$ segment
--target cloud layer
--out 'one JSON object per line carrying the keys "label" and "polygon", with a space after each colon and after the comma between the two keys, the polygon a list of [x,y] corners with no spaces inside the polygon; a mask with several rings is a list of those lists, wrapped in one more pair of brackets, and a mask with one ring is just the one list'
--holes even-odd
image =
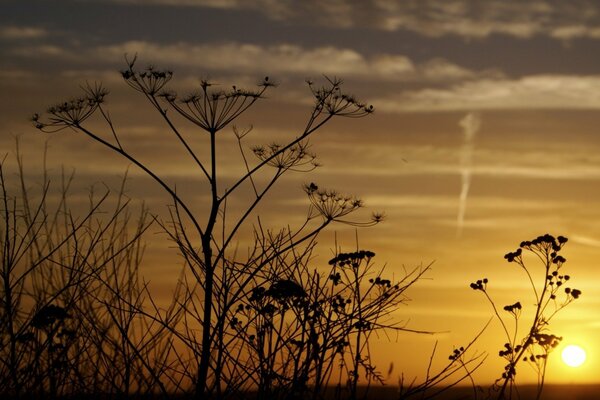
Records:
{"label": "cloud layer", "polygon": [[177,70],[197,71],[225,73],[244,76],[258,76],[265,73],[281,77],[294,75],[300,78],[317,77],[323,74],[358,79],[366,83],[385,83],[389,85],[379,91],[377,97],[371,99],[379,111],[386,112],[459,111],[517,109],[600,109],[600,75],[572,75],[544,74],[510,78],[498,70],[471,70],[438,57],[418,64],[406,55],[383,53],[367,56],[353,49],[324,46],[310,48],[292,44],[260,45],[236,42],[197,44],[186,42],[161,44],[144,41],[128,41],[120,43],[86,49],[63,47],[50,44],[32,44],[15,47],[12,51],[13,56],[27,59],[36,58],[60,60],[88,69],[91,63],[95,64],[122,59],[124,54],[138,54],[156,64]]}
{"label": "cloud layer", "polygon": [[403,112],[490,110],[543,109],[600,109],[600,75],[584,76],[550,75],[534,75],[515,79],[479,79],[467,81],[441,88],[427,88],[411,91],[406,91],[372,100],[378,105],[380,110],[391,112]]}
{"label": "cloud layer", "polygon": [[506,35],[519,38],[529,38],[539,35],[565,40],[585,37],[595,39],[600,39],[600,3],[581,0],[569,1],[535,0],[531,1],[511,0],[489,0],[484,2],[476,0],[423,0],[417,1],[371,0],[360,2],[349,0],[322,1],[310,0],[281,2],[276,0],[112,0],[119,3],[172,6],[205,7],[232,10],[249,10],[260,13],[273,20],[282,20],[331,26],[348,29],[358,27],[365,27],[389,31],[408,30],[428,37],[440,37],[448,35],[480,39],[495,34]]}

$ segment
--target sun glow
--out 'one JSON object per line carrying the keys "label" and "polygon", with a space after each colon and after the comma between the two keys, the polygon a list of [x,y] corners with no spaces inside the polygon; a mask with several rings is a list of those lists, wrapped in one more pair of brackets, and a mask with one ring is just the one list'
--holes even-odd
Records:
{"label": "sun glow", "polygon": [[586,359],[586,354],[585,350],[581,347],[577,345],[567,345],[563,350],[561,354],[563,362],[567,365],[571,367],[578,367],[584,363]]}

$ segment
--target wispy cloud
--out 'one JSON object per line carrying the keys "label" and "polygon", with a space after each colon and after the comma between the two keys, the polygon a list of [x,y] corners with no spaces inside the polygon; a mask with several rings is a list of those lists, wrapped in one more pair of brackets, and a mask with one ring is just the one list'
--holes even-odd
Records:
{"label": "wispy cloud", "polygon": [[24,46],[19,46],[13,49],[12,54],[23,57],[52,58],[60,58],[64,60],[65,58],[73,61],[79,58],[77,54],[63,47],[55,45],[47,44],[42,44],[38,45]]}
{"label": "wispy cloud", "polygon": [[591,237],[579,235],[573,235],[573,234],[569,236],[569,238],[572,242],[586,246],[594,247],[596,248],[600,248],[600,240]]}
{"label": "wispy cloud", "polygon": [[[446,211],[449,216],[456,208],[457,203],[456,196],[450,194],[430,195],[402,194],[396,194],[392,195],[383,193],[365,197],[365,201],[372,207],[390,207],[418,209],[437,209]],[[534,210],[555,210],[560,207],[575,206],[578,204],[576,201],[552,200],[542,203],[535,199],[513,198],[506,196],[496,195],[494,196],[478,196],[473,198],[470,202],[470,206],[479,212],[500,211],[508,211],[517,210],[528,213]],[[455,220],[451,223],[455,224]],[[600,245],[600,241],[596,242]]]}
{"label": "wispy cloud", "polygon": [[593,27],[582,25],[568,25],[555,28],[556,29],[551,30],[550,35],[551,36],[557,39],[570,40],[570,39],[585,38],[600,39],[600,27],[594,26]]}
{"label": "wispy cloud", "polygon": [[428,88],[411,91],[406,91],[390,96],[371,100],[378,105],[379,111],[396,112],[492,110],[529,109],[595,109],[600,108],[600,75],[573,76],[567,75],[533,75],[515,79],[476,79],[462,82],[443,88]]}
{"label": "wispy cloud", "polygon": [[[600,164],[594,165],[574,165],[566,167],[558,165],[526,165],[522,163],[514,165],[508,165],[508,161],[495,164],[487,162],[482,165],[472,165],[471,176],[503,178],[535,179],[552,180],[600,180]],[[462,171],[459,165],[442,164],[433,160],[429,163],[422,162],[417,164],[411,160],[411,166],[404,169],[384,170],[366,167],[352,173],[358,176],[381,176],[385,177],[417,175],[460,175]],[[341,174],[346,171],[333,165],[327,165],[327,174]],[[527,158],[526,154],[522,153],[519,158]]]}
{"label": "wispy cloud", "polygon": [[150,5],[207,7],[234,10],[252,10],[274,20],[293,20],[308,24],[317,24],[345,28],[360,26],[389,31],[406,30],[430,37],[453,35],[470,38],[485,38],[494,34],[501,34],[519,38],[530,38],[536,35],[543,35],[559,39],[572,39],[582,37],[596,39],[600,38],[599,27],[600,5],[594,2],[584,1],[555,2],[546,0],[525,1],[519,0],[490,0],[483,2],[476,0],[421,0],[417,3],[413,2],[392,0],[375,0],[360,2],[349,0],[324,1],[314,0],[290,1],[284,2],[272,0],[114,0],[112,2]]}
{"label": "wispy cloud", "polygon": [[3,78],[0,78],[0,82],[13,81],[13,82],[17,80],[19,82],[25,81],[27,79],[31,79],[36,76],[31,72],[26,70],[15,68],[0,68],[0,76]]}
{"label": "wispy cloud", "polygon": [[359,71],[365,71],[368,67],[368,63],[360,53],[350,49],[340,49],[333,47],[321,47],[310,49],[304,49],[298,46],[285,44],[264,47],[259,45],[238,43],[212,44],[206,44],[196,45],[184,42],[163,45],[155,43],[139,41],[129,41],[124,43],[98,48],[95,53],[114,58],[122,57],[126,53],[132,55],[137,53],[145,57],[152,57],[152,62],[169,64],[178,66],[199,67],[213,70],[228,71],[261,72],[267,71],[271,73],[282,72],[307,74],[316,71],[327,74],[334,74],[344,75]]}
{"label": "wispy cloud", "polygon": [[357,76],[372,80],[405,81],[452,81],[480,76],[501,75],[498,71],[487,70],[476,72],[452,63],[439,57],[420,64],[415,64],[409,57],[399,54],[378,54],[368,57],[352,49],[327,46],[307,48],[291,44],[282,44],[267,46],[240,43],[210,44],[195,45],[190,43],[161,44],[139,41],[129,41],[124,43],[95,49],[94,53],[107,57],[117,58],[126,53],[132,54],[151,55],[156,62],[226,71],[242,71],[246,73],[263,73],[268,70],[272,73],[313,74],[333,74],[346,77]]}
{"label": "wispy cloud", "polygon": [[459,124],[463,130],[463,143],[460,155],[461,181],[461,189],[459,197],[459,207],[457,217],[457,238],[462,235],[466,210],[468,194],[471,183],[471,178],[473,159],[474,139],[480,128],[481,124],[481,119],[479,115],[474,113],[468,113],[465,117],[460,120]]}
{"label": "wispy cloud", "polygon": [[543,2],[502,1],[494,0],[483,3],[479,2],[460,0],[441,1],[437,0],[425,0],[418,5],[390,0],[379,0],[374,3],[382,12],[379,22],[382,28],[388,30],[404,29],[416,32],[425,36],[438,37],[446,35],[455,35],[476,38],[483,38],[496,33],[504,34],[521,38],[525,38],[544,31],[544,27],[540,20],[539,16],[546,16],[554,11],[552,7]]}
{"label": "wispy cloud", "polygon": [[0,27],[0,38],[5,39],[31,39],[44,37],[48,35],[48,32],[44,28],[25,26],[7,26],[3,27]]}
{"label": "wispy cloud", "polygon": [[[528,145],[522,142],[512,148],[493,148],[479,144],[470,169],[471,176],[490,178],[509,178],[541,180],[600,180],[600,156],[589,155],[590,145],[570,145],[563,141],[557,141],[556,146],[544,141],[543,135],[534,135],[540,139],[539,145],[535,143]],[[406,146],[402,144],[387,143],[384,149],[379,145],[364,144],[354,153],[341,144],[338,145],[338,152],[359,158],[365,160],[365,166],[351,172],[355,177],[399,177],[433,175],[443,175],[460,176],[462,172],[461,164],[457,162],[461,155],[461,147]],[[343,175],[347,169],[329,161],[322,173]],[[577,132],[569,132],[565,137],[577,137]],[[515,143],[515,136],[510,136],[509,142]],[[405,158],[409,162],[402,162],[399,157]]]}
{"label": "wispy cloud", "polygon": [[440,58],[435,58],[418,64],[405,55],[384,53],[367,56],[353,49],[328,46],[306,47],[290,44],[261,45],[235,42],[198,44],[183,42],[162,44],[145,41],[127,41],[122,43],[85,49],[64,47],[48,44],[41,44],[14,47],[11,54],[21,57],[38,57],[68,59],[70,63],[77,61],[81,64],[121,60],[126,53],[130,56],[137,54],[145,60],[167,67],[180,68],[201,68],[205,71],[217,71],[221,73],[260,74],[293,74],[305,77],[324,74],[345,77],[358,77],[368,82],[374,81],[448,83],[471,79],[488,77],[499,78],[504,75],[497,70],[474,71]]}

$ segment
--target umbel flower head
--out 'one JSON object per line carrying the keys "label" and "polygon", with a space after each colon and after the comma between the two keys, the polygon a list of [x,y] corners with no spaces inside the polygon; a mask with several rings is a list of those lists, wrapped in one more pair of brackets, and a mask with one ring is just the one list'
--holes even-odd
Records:
{"label": "umbel flower head", "polygon": [[135,90],[148,95],[153,96],[159,93],[171,79],[173,75],[173,72],[169,70],[160,70],[151,65],[142,70],[135,69],[135,64],[138,56],[134,56],[132,61],[127,60],[128,68],[121,71],[121,74],[126,83]]}
{"label": "umbel flower head", "polygon": [[360,208],[363,207],[363,202],[359,199],[355,197],[347,195],[342,195],[332,190],[326,190],[320,189],[315,183],[310,183],[309,185],[305,185],[304,189],[308,196],[311,204],[318,213],[328,220],[334,220],[343,217]]}
{"label": "umbel flower head", "polygon": [[159,95],[167,102],[181,115],[194,124],[209,132],[216,132],[222,129],[238,117],[259,99],[263,97],[264,92],[270,87],[276,86],[273,82],[269,80],[269,77],[265,77],[256,90],[251,90],[241,89],[236,86],[226,89],[212,89],[216,85],[205,80],[200,80],[200,89],[193,93],[183,97],[179,97],[176,92],[168,91],[164,91]]}
{"label": "umbel flower head", "polygon": [[315,86],[313,81],[307,79],[307,83],[315,99],[315,109],[320,112],[322,111],[332,115],[359,118],[374,112],[374,107],[358,101],[354,96],[346,94],[341,91],[342,79],[325,77],[328,84],[320,87]]}
{"label": "umbel flower head", "polygon": [[69,315],[66,310],[62,307],[50,304],[43,307],[34,315],[32,319],[31,324],[34,328],[42,329],[53,325],[55,322],[62,321],[70,316]]}
{"label": "umbel flower head", "polygon": [[78,127],[98,109],[104,101],[108,91],[99,83],[89,84],[83,87],[84,95],[80,97],[75,98],[53,105],[47,109],[48,121],[42,121],[39,114],[33,114],[32,120],[36,128],[46,132],[55,132],[68,127]]}
{"label": "umbel flower head", "polygon": [[522,306],[520,302],[516,302],[516,303],[509,305],[504,306],[503,308],[504,310],[514,314],[516,315],[518,313],[522,310]]}
{"label": "umbel flower head", "polygon": [[484,279],[480,279],[475,282],[471,283],[470,286],[473,290],[478,290],[485,291],[487,287],[488,279],[486,278],[482,278]]}
{"label": "umbel flower head", "polygon": [[306,172],[312,170],[318,166],[316,159],[316,155],[308,151],[309,146],[307,141],[304,141],[285,149],[282,145],[274,143],[267,146],[256,146],[252,148],[253,153],[262,161],[273,167],[283,170],[290,170]]}
{"label": "umbel flower head", "polygon": [[319,215],[328,221],[334,221],[356,226],[369,226],[377,224],[383,220],[383,214],[374,213],[370,221],[366,222],[358,222],[343,220],[342,218],[364,206],[362,200],[350,195],[343,195],[333,190],[327,190],[321,189],[314,183],[304,185],[304,192],[308,195],[311,206],[311,210],[310,217],[314,217]]}
{"label": "umbel flower head", "polygon": [[291,280],[287,279],[282,279],[274,282],[265,294],[268,295],[277,300],[284,300],[290,298],[302,298],[307,296],[306,291],[297,283]]}
{"label": "umbel flower head", "polygon": [[329,261],[329,265],[341,267],[349,267],[356,268],[360,265],[363,260],[368,263],[375,255],[375,253],[371,251],[367,250],[360,250],[356,252],[345,253],[341,253],[337,255]]}

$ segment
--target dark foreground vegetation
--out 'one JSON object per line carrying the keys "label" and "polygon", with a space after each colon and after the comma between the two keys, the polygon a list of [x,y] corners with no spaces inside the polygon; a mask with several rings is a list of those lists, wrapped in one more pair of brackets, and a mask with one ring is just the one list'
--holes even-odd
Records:
{"label": "dark foreground vegetation", "polygon": [[[108,92],[99,84],[85,86],[83,96],[50,106],[46,114],[33,116],[34,125],[43,132],[73,131],[124,157],[161,187],[171,200],[166,219],[143,208],[135,213],[123,191],[90,191],[87,211],[74,212],[70,204],[70,176],[63,176],[57,186],[45,175],[39,190],[33,190],[25,178],[23,161],[17,156],[18,181],[10,183],[0,167],[0,243],[2,247],[0,338],[0,393],[6,398],[107,398],[290,399],[427,398],[461,394],[458,383],[467,384],[470,398],[516,398],[516,372],[523,363],[536,367],[541,379],[534,396],[540,398],[548,354],[562,339],[549,332],[549,323],[554,315],[581,295],[564,271],[565,258],[560,253],[568,239],[547,234],[523,243],[504,258],[521,268],[530,281],[536,306],[531,321],[521,315],[522,305],[518,300],[499,311],[490,294],[486,277],[471,283],[471,289],[483,292],[506,335],[506,344],[498,343],[506,366],[490,389],[479,389],[472,380],[472,372],[484,363],[485,355],[469,352],[477,336],[448,351],[447,364],[438,371],[430,371],[423,382],[396,385],[392,392],[379,388],[385,377],[372,363],[369,345],[372,334],[411,330],[390,315],[406,299],[406,292],[430,267],[417,266],[397,279],[376,264],[374,251],[337,248],[330,262],[315,262],[313,255],[319,233],[334,223],[366,228],[382,221],[382,213],[362,221],[353,215],[364,204],[357,198],[309,182],[303,187],[308,207],[303,222],[280,230],[266,229],[255,211],[282,176],[290,172],[309,172],[318,166],[308,140],[334,118],[359,118],[371,114],[374,108],[343,92],[341,80],[325,78],[322,85],[307,82],[314,101],[303,127],[280,143],[248,147],[246,143],[253,129],[234,126],[234,122],[276,85],[265,77],[255,89],[221,88],[201,80],[197,92],[182,97],[167,88],[173,72],[150,67],[138,70],[135,59],[128,61],[122,77],[156,113],[198,173],[194,196],[184,197],[173,181],[140,157],[113,120],[106,104]],[[142,275],[143,235],[150,227],[164,231],[182,258],[165,267],[179,273],[178,265],[184,264],[170,304],[160,304]],[[242,173],[234,180],[222,177],[221,136],[234,135]],[[538,280],[526,265],[527,252],[544,265],[545,274]],[[252,244],[246,250],[237,248],[242,230],[253,226]],[[244,208],[228,209],[228,199],[243,203]]]}

